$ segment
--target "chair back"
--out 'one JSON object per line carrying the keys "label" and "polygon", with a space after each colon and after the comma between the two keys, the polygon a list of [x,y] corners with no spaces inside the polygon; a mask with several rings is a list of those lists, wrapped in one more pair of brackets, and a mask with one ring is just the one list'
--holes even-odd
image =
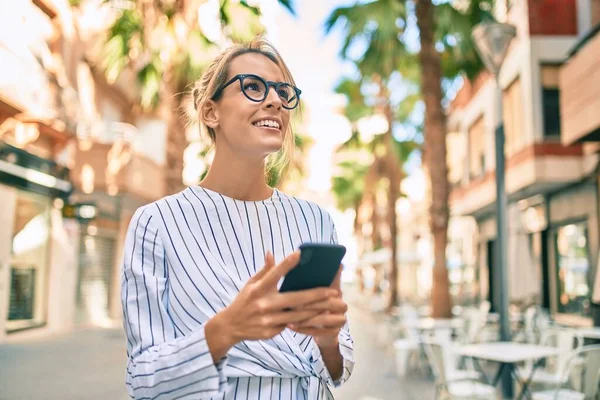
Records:
{"label": "chair back", "polygon": [[569,355],[561,380],[562,384],[558,385],[555,392],[555,399],[560,399],[560,389],[568,385],[570,388],[583,394],[585,400],[597,400],[600,396],[600,345],[584,346],[572,351]]}
{"label": "chair back", "polygon": [[467,344],[471,344],[477,342],[477,336],[485,326],[487,322],[487,314],[483,314],[480,309],[468,309],[463,312],[464,321],[462,343]]}
{"label": "chair back", "polygon": [[552,328],[546,330],[542,333],[541,344],[547,346],[551,346],[556,347],[562,350],[557,356],[548,358],[549,366],[553,372],[560,376],[566,369],[573,350],[581,348],[583,344],[583,338],[577,330],[566,328]]}
{"label": "chair back", "polygon": [[543,308],[538,305],[533,305],[526,309],[523,316],[523,333],[525,342],[535,344],[539,343],[542,332],[550,327],[550,319],[548,313]]}

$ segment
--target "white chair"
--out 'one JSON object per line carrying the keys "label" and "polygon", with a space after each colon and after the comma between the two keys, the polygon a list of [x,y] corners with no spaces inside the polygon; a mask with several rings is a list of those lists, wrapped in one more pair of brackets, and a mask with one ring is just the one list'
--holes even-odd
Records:
{"label": "white chair", "polygon": [[[454,400],[455,399],[478,399],[482,400],[491,399],[496,399],[497,393],[494,387],[471,377],[459,377],[453,361],[453,353],[452,345],[448,344],[444,345],[427,340],[424,344],[427,356],[429,361],[435,378],[436,388],[436,399]],[[473,371],[463,371],[471,373]]]}
{"label": "white chair", "polygon": [[600,345],[595,345],[591,346],[584,346],[572,352],[562,376],[561,381],[554,389],[543,391],[533,393],[533,400],[596,400],[600,398]]}
{"label": "white chair", "polygon": [[413,324],[419,321],[418,311],[413,307],[406,307],[402,309],[399,326],[402,330],[405,337],[396,339],[393,342],[395,357],[396,372],[398,376],[405,376],[408,369],[408,364],[412,355],[418,354],[421,339],[418,330],[411,328],[407,328],[403,325]]}
{"label": "white chair", "polygon": [[[564,383],[564,372],[570,359],[572,351],[579,348],[583,345],[583,339],[577,331],[573,329],[559,328],[551,328],[542,333],[541,345],[557,347],[563,351],[556,356],[547,358],[545,368],[537,368],[531,380],[531,384],[544,385],[554,385]],[[530,377],[533,366],[533,362],[528,362],[519,372],[523,378]]]}
{"label": "white chair", "polygon": [[539,344],[543,332],[553,327],[553,323],[549,314],[546,310],[538,305],[534,305],[527,308],[524,313],[523,320],[523,329],[515,336],[514,341],[535,344]]}

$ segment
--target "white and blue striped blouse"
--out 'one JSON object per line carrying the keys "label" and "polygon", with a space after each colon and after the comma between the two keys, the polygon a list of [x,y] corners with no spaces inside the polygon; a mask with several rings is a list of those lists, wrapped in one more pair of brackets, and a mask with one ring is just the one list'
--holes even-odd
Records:
{"label": "white and blue striped blouse", "polygon": [[239,342],[215,365],[205,340],[204,323],[230,304],[248,279],[263,266],[265,253],[271,251],[277,264],[304,242],[337,242],[335,227],[329,214],[318,206],[275,190],[270,199],[254,202],[236,200],[197,186],[140,208],[131,220],[125,245],[122,284],[122,299],[128,358],[126,381],[129,394],[136,399],[331,399],[330,385],[337,386],[349,378],[354,365],[352,340],[346,323],[339,336],[340,350],[344,360],[343,375],[339,381],[333,382],[323,361],[318,347],[312,338],[287,329],[270,340]]}

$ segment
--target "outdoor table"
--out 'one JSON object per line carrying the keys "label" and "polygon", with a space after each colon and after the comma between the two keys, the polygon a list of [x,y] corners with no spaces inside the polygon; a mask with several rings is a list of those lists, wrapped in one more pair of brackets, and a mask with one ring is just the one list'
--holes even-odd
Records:
{"label": "outdoor table", "polygon": [[[522,399],[527,393],[529,398],[531,398],[531,394],[528,389],[535,372],[539,367],[544,359],[559,354],[562,350],[556,347],[535,345],[515,342],[492,342],[459,346],[458,350],[458,354],[472,359],[475,365],[480,371],[488,383],[494,386],[498,385],[504,369],[508,368],[510,373],[521,386],[521,390],[517,399]],[[491,383],[477,361],[479,359],[495,362],[501,364],[493,381]],[[532,370],[526,380],[521,379],[516,364],[526,361],[534,361]]]}
{"label": "outdoor table", "polygon": [[419,318],[421,319],[404,321],[402,323],[402,327],[406,329],[413,329],[417,330],[421,332],[430,331],[441,329],[458,329],[462,328],[464,324],[464,320],[459,318],[444,319],[428,318]]}

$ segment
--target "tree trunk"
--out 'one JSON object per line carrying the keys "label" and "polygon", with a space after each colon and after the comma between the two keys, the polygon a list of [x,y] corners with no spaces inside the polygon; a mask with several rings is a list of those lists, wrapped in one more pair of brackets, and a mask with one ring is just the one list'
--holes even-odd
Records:
{"label": "tree trunk", "polygon": [[446,145],[446,118],[442,104],[443,95],[441,84],[442,75],[440,54],[436,51],[434,35],[435,28],[434,13],[434,6],[431,0],[417,0],[416,5],[417,24],[420,32],[420,43],[421,47],[419,58],[421,69],[421,76],[422,92],[425,105],[424,133],[425,141],[425,163],[428,168],[431,182],[431,195],[430,226],[434,242],[434,254],[433,283],[431,295],[432,316],[438,318],[451,316],[451,304],[448,275],[446,264],[447,233],[449,214],[448,204],[449,198],[449,190]]}
{"label": "tree trunk", "polygon": [[399,277],[398,252],[398,231],[396,207],[396,203],[400,194],[400,167],[394,150],[394,146],[390,122],[390,130],[385,134],[386,154],[386,174],[389,182],[388,195],[388,224],[390,231],[391,253],[389,281],[390,279],[390,296],[388,306],[388,311],[399,303],[399,289],[398,285]]}
{"label": "tree trunk", "polygon": [[183,156],[187,143],[185,135],[185,126],[182,119],[181,108],[182,94],[176,89],[174,84],[168,84],[166,92],[162,97],[166,108],[165,112],[167,125],[166,152],[165,189],[165,194],[168,195],[176,193],[184,189],[182,177],[183,167]]}

